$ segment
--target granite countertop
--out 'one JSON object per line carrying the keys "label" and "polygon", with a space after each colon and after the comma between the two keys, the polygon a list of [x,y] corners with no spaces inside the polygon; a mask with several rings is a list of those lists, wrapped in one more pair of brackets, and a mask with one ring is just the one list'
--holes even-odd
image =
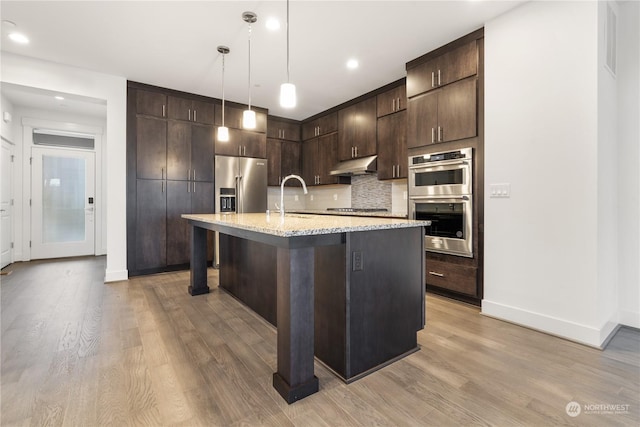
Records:
{"label": "granite countertop", "polygon": [[403,215],[391,212],[386,211],[382,211],[356,212],[332,211],[326,210],[309,210],[305,209],[303,210],[293,210],[290,212],[303,214],[324,215],[354,216],[365,217],[397,218],[402,219],[406,219],[408,215]]}
{"label": "granite countertop", "polygon": [[279,213],[275,212],[268,215],[264,213],[233,214],[183,214],[181,218],[217,225],[250,231],[282,237],[304,236],[339,233],[416,227],[429,225],[429,221],[421,221],[393,218],[332,215],[316,215],[304,213],[287,213],[284,218],[280,217]]}

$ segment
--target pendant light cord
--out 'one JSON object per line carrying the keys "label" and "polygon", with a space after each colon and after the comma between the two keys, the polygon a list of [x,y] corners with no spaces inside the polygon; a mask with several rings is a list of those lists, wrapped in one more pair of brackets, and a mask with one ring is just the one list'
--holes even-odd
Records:
{"label": "pendant light cord", "polygon": [[225,83],[225,55],[223,52],[222,57],[222,127],[226,126],[225,125]]}
{"label": "pendant light cord", "polygon": [[249,68],[248,77],[248,87],[249,95],[248,106],[248,110],[251,110],[251,31],[252,33],[251,27],[251,23],[249,23],[249,27],[248,48],[248,52],[249,56],[248,61]]}
{"label": "pendant light cord", "polygon": [[290,50],[289,43],[289,0],[287,0],[287,9],[286,18],[287,24],[286,22],[287,29],[286,27],[287,47],[287,83],[290,83],[290,71],[289,50]]}

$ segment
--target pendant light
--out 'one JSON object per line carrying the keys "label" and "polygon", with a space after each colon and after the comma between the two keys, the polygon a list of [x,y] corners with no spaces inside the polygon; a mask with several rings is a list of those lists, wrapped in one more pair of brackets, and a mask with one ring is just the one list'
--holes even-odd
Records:
{"label": "pendant light", "polygon": [[287,44],[287,82],[282,84],[280,90],[280,103],[281,107],[286,108],[295,108],[297,101],[296,92],[296,88],[294,84],[290,82],[290,67],[289,52],[290,48],[289,37],[289,0],[287,0],[286,32]]}
{"label": "pendant light", "polygon": [[251,110],[251,24],[257,22],[257,15],[252,12],[244,12],[242,15],[244,21],[249,24],[248,49],[248,69],[248,93],[249,91],[248,109],[243,112],[243,128],[248,129],[256,129],[256,115],[255,111]]}
{"label": "pendant light", "polygon": [[225,92],[224,88],[225,66],[225,55],[229,53],[230,49],[226,46],[218,46],[217,50],[222,56],[222,126],[218,127],[217,132],[217,140],[221,142],[229,142],[229,129],[225,125]]}

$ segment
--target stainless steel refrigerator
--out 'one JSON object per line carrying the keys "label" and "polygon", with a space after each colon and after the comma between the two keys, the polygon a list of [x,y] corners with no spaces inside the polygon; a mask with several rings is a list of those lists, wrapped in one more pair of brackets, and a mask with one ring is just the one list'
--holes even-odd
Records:
{"label": "stainless steel refrigerator", "polygon": [[[221,156],[215,156],[215,213],[242,213],[265,212],[267,207],[267,159]],[[219,266],[219,245],[218,232],[215,236],[215,265]]]}

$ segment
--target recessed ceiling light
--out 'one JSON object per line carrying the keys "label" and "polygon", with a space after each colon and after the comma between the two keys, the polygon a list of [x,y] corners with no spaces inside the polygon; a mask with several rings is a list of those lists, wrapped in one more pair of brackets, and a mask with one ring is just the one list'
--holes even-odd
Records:
{"label": "recessed ceiling light", "polygon": [[272,31],[276,31],[276,30],[280,29],[280,23],[278,19],[273,17],[271,17],[267,19],[265,24],[266,28]]}
{"label": "recessed ceiling light", "polygon": [[29,39],[24,35],[20,33],[14,32],[13,32],[9,34],[9,38],[13,41],[20,44],[27,44],[29,43]]}
{"label": "recessed ceiling light", "polygon": [[359,62],[355,59],[350,59],[349,61],[348,59],[346,66],[350,69],[355,69],[359,67]]}
{"label": "recessed ceiling light", "polygon": [[64,97],[62,96],[58,96],[60,95],[53,97],[57,100],[64,100]]}

